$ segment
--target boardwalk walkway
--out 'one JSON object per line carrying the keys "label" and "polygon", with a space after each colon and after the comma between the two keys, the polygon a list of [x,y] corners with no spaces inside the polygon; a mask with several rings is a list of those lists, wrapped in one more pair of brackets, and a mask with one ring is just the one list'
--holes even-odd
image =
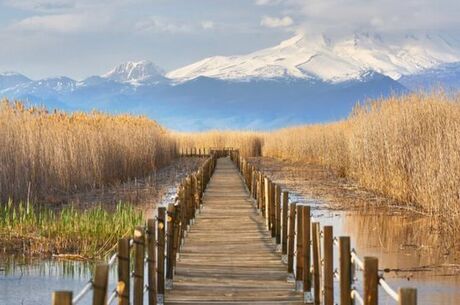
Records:
{"label": "boardwalk walkway", "polygon": [[287,282],[286,266],[281,262],[280,254],[276,252],[276,246],[265,226],[265,221],[258,213],[253,204],[235,165],[227,158],[220,158],[203,198],[203,208],[187,236],[185,243],[176,266],[176,273],[172,290],[167,290],[165,297],[165,304],[302,304],[303,293],[294,291],[294,283]]}

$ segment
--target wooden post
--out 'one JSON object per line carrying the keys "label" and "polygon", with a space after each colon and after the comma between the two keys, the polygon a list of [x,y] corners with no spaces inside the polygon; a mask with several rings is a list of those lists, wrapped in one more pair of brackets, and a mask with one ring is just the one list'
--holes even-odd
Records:
{"label": "wooden post", "polygon": [[72,305],[72,292],[70,291],[54,291],[52,295],[52,305]]}
{"label": "wooden post", "polygon": [[265,218],[267,230],[270,230],[270,219],[269,208],[270,202],[269,204],[270,199],[270,195],[269,197],[270,191],[270,181],[268,177],[265,177],[264,182],[264,188],[265,206],[264,204],[265,210]]}
{"label": "wooden post", "polygon": [[[303,222],[302,225],[303,229],[303,288],[304,292],[311,293],[312,284],[311,283],[310,265],[311,259],[311,246],[310,248],[311,240],[310,236],[311,234],[310,230],[311,226],[310,206],[304,206],[302,210],[303,214],[302,218]],[[309,301],[311,298],[311,294],[306,295]]]}
{"label": "wooden post", "polygon": [[364,294],[363,298],[364,302],[364,305],[378,305],[378,259],[375,257],[364,257],[364,269],[363,273],[364,277]]}
{"label": "wooden post", "polygon": [[157,225],[158,232],[158,252],[157,281],[158,286],[157,289],[158,294],[158,298],[161,304],[164,297],[165,285],[165,274],[164,270],[165,260],[165,219],[166,211],[165,207],[158,207],[158,227]]}
{"label": "wooden post", "polygon": [[295,217],[296,205],[294,204],[290,204],[289,207],[289,222],[288,243],[288,273],[294,273],[293,265],[294,257],[294,248],[295,228]]}
{"label": "wooden post", "polygon": [[281,244],[281,187],[278,185],[276,185],[275,192],[275,201],[276,213],[275,217],[276,221],[276,229],[275,233],[276,237],[276,242],[277,244]]}
{"label": "wooden post", "polygon": [[334,299],[333,274],[334,273],[333,266],[333,226],[324,226],[323,231],[324,229],[324,238],[323,242],[324,256],[324,273],[323,277],[324,283],[323,281],[324,295],[324,305],[333,305]]}
{"label": "wooden post", "polygon": [[102,265],[97,265],[96,268],[94,277],[93,282],[93,305],[105,305],[107,300],[108,273],[109,269],[108,265],[106,264],[100,264]]}
{"label": "wooden post", "polygon": [[[147,224],[147,243],[148,265],[148,295],[149,305],[157,305],[157,294],[156,271],[156,228],[154,219],[148,219]],[[127,302],[126,305],[130,305]]]}
{"label": "wooden post", "polygon": [[287,235],[288,221],[287,223],[288,217],[288,197],[289,195],[287,191],[284,191],[282,194],[282,222],[282,254],[285,255],[287,254]]}
{"label": "wooden post", "polygon": [[191,225],[191,213],[192,215],[191,206],[192,205],[191,198],[191,178],[189,177],[187,177],[185,182],[185,196],[186,216],[186,225],[188,230],[188,226]]}
{"label": "wooden post", "polygon": [[417,305],[417,289],[413,288],[400,288],[399,291],[399,301],[398,305]]}
{"label": "wooden post", "polygon": [[352,279],[351,272],[351,260],[350,237],[346,236],[340,236],[339,239],[339,250],[340,270],[339,274],[340,280],[340,305],[352,305],[351,292]]}
{"label": "wooden post", "polygon": [[270,185],[270,222],[271,234],[272,238],[275,238],[276,236],[276,223],[275,219],[276,215],[275,200],[275,192],[276,184],[271,182]]}
{"label": "wooden post", "polygon": [[133,303],[135,305],[142,305],[143,303],[144,276],[144,270],[145,248],[145,238],[144,231],[142,227],[137,227],[134,232],[134,254],[135,258],[134,267]]}
{"label": "wooden post", "polygon": [[167,235],[167,254],[166,258],[167,260],[166,264],[167,268],[166,273],[166,279],[170,281],[172,281],[173,277],[173,263],[174,259],[173,246],[174,242],[173,239],[174,225],[175,221],[174,216],[174,212],[175,208],[173,203],[172,205],[172,203],[168,205],[167,218],[167,231],[166,229]]}
{"label": "wooden post", "polygon": [[296,216],[297,221],[296,232],[296,275],[297,289],[300,290],[303,288],[303,283],[302,285],[303,279],[303,236],[302,219],[303,215],[302,210],[303,208],[304,207],[297,203],[296,208]]}
{"label": "wooden post", "polygon": [[313,277],[314,299],[314,305],[320,305],[321,296],[320,279],[320,272],[321,268],[320,263],[321,258],[320,251],[320,225],[317,221],[312,224],[312,242],[313,264]]}
{"label": "wooden post", "polygon": [[124,238],[119,240],[118,245],[118,283],[122,289],[118,293],[118,305],[129,305],[130,295],[130,247],[128,238]]}

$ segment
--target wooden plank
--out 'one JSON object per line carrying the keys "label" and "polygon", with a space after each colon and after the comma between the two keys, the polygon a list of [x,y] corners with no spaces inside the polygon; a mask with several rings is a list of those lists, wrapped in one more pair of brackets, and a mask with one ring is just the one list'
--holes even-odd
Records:
{"label": "wooden plank", "polygon": [[[265,220],[270,222],[270,212],[265,219],[260,215],[250,199],[250,193],[245,190],[242,178],[252,183],[257,178],[252,191],[261,199],[261,185],[258,172],[249,172],[253,169],[242,160],[238,160],[245,175],[239,176],[236,168],[228,158],[220,158],[202,198],[204,208],[197,216],[196,221],[189,232],[181,252],[180,260],[176,261],[176,272],[174,278],[174,289],[166,291],[165,302],[169,304],[303,304],[303,295],[293,289],[295,285],[286,281],[287,272],[281,260],[281,254],[276,252],[276,244],[271,237],[271,231],[267,230]],[[269,211],[270,193],[268,188],[267,195],[260,203],[264,203]],[[267,182],[264,187],[270,188]]]}

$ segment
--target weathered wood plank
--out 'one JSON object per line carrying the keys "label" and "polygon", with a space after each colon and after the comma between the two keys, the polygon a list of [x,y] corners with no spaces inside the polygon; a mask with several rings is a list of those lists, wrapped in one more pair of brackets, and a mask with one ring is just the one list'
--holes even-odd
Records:
{"label": "weathered wood plank", "polygon": [[241,176],[228,158],[220,158],[218,162],[214,173],[203,196],[203,207],[195,222],[191,227],[176,265],[176,272],[174,280],[174,288],[166,292],[165,300],[167,304],[303,304],[303,294],[294,290],[294,284],[287,282],[287,275],[286,268],[281,261],[281,254],[276,252],[276,245],[266,227],[265,220],[261,215],[246,189]]}

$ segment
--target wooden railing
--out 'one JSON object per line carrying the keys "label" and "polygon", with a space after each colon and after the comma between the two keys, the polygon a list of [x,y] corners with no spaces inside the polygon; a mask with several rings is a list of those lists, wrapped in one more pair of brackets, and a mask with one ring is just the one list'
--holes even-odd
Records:
{"label": "wooden railing", "polygon": [[[223,155],[221,151],[208,151],[209,156],[197,171],[187,176],[180,184],[174,202],[165,207],[158,207],[156,217],[148,219],[146,225],[137,227],[132,237],[128,238],[123,238],[118,241],[118,251],[110,258],[106,264],[98,264],[95,268],[94,276],[75,296],[72,291],[54,291],[52,297],[52,305],[73,305],[77,304],[92,291],[92,305],[99,305],[111,304],[117,299],[119,305],[139,305],[144,304],[144,297],[147,293],[148,305],[163,304],[165,288],[171,285],[174,275],[174,270],[177,256],[181,249],[181,245],[194,219],[202,204],[202,195],[214,171],[218,155]],[[110,290],[108,286],[109,272],[116,264],[118,277],[116,286]],[[131,261],[135,262],[131,271]],[[143,277],[147,270],[147,278]]]}
{"label": "wooden railing", "polygon": [[[165,207],[159,207],[155,218],[148,219],[146,225],[137,227],[132,238],[121,238],[118,243],[118,252],[113,255],[106,264],[96,265],[94,276],[75,296],[71,291],[57,291],[53,293],[52,305],[63,305],[78,304],[88,293],[93,292],[92,305],[112,304],[116,299],[120,305],[142,305],[146,293],[149,305],[163,304],[165,289],[172,287],[177,257],[181,250],[181,245],[201,208],[203,193],[215,168],[217,157],[230,156],[240,172],[257,209],[265,219],[267,228],[278,245],[282,254],[282,258],[287,264],[286,270],[288,275],[295,283],[296,289],[303,291],[305,303],[334,305],[334,278],[339,280],[340,291],[339,296],[340,304],[349,305],[353,304],[378,305],[378,286],[400,305],[417,305],[417,291],[413,288],[400,288],[397,293],[390,287],[378,270],[378,259],[374,257],[360,258],[350,244],[350,236],[333,237],[333,226],[321,227],[319,222],[312,222],[310,206],[289,201],[289,192],[272,182],[268,176],[240,156],[238,150],[226,149],[208,149],[209,156],[199,170],[186,177],[179,186],[174,202]],[[118,273],[117,285],[110,290],[108,286],[109,269],[116,265]],[[360,293],[355,287],[358,270],[363,272],[363,288]],[[338,247],[339,259],[338,271],[334,267],[334,247]],[[134,260],[133,271],[130,267]],[[143,277],[147,270],[147,278]]]}
{"label": "wooden railing", "polygon": [[[296,289],[303,291],[305,303],[334,305],[334,278],[338,279],[340,288],[339,298],[341,305],[361,304],[366,305],[378,305],[378,299],[379,285],[398,305],[417,305],[417,290],[413,288],[400,288],[398,292],[394,291],[379,272],[378,265],[378,258],[365,256],[363,260],[358,256],[355,250],[351,249],[350,236],[333,237],[333,226],[324,226],[321,231],[320,222],[312,222],[310,206],[294,202],[289,202],[289,191],[282,191],[280,186],[272,182],[268,176],[234,151],[231,154],[231,158],[238,168],[257,207],[263,217],[265,217],[267,230],[271,231],[271,235],[280,246],[283,257],[287,262],[287,271],[296,282]],[[355,286],[357,280],[356,271],[361,271],[363,276],[363,288],[361,293]],[[338,247],[339,259],[338,270],[334,269],[334,247]]]}

